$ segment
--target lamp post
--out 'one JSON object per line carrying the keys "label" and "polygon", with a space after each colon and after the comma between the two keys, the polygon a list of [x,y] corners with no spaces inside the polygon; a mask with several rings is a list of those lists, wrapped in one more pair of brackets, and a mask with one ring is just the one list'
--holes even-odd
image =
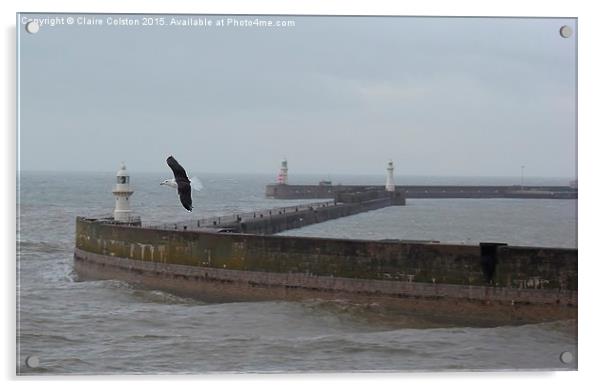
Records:
{"label": "lamp post", "polygon": [[521,165],[521,190],[524,190],[523,186],[524,184],[524,170],[525,166],[523,165]]}

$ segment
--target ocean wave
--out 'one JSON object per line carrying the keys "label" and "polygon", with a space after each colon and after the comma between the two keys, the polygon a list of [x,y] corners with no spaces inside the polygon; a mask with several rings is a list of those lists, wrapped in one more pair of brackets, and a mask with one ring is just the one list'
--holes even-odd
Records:
{"label": "ocean wave", "polygon": [[376,302],[357,302],[341,299],[332,300],[314,299],[309,299],[301,302],[304,309],[318,316],[328,313],[340,319],[346,319],[371,329],[379,329],[388,330],[401,328],[402,329],[448,328],[454,326],[450,323],[443,322],[423,316],[408,314],[398,310],[393,310],[382,305]]}
{"label": "ocean wave", "polygon": [[307,299],[302,301],[301,304],[305,307],[311,309],[326,309],[340,312],[367,311],[383,311],[383,308],[377,303],[372,302],[370,303],[358,303],[343,299],[331,299],[333,300],[315,298],[317,299]]}
{"label": "ocean wave", "polygon": [[90,280],[85,278],[81,279],[75,271],[71,271],[68,275],[73,276],[73,284],[71,287],[75,289],[87,290],[98,289],[132,289],[133,287],[128,283],[124,281],[116,280]]}
{"label": "ocean wave", "polygon": [[22,254],[30,254],[32,253],[49,254],[70,251],[72,250],[71,244],[56,242],[35,241],[25,240],[17,241],[17,250]]}
{"label": "ocean wave", "polygon": [[191,304],[198,305],[202,303],[197,300],[182,297],[166,292],[158,290],[138,289],[133,289],[133,296],[141,298],[147,302],[163,304]]}
{"label": "ocean wave", "polygon": [[81,342],[81,339],[76,339],[61,335],[55,334],[44,333],[28,332],[21,332],[17,338],[18,341],[25,342],[28,340],[35,340],[38,342],[46,344],[51,343],[58,343],[62,344],[69,343],[77,344]]}
{"label": "ocean wave", "polygon": [[152,334],[135,334],[137,335],[132,335],[127,338],[133,341],[138,341],[138,340],[142,341],[163,340],[183,337],[183,335],[175,334],[166,335]]}

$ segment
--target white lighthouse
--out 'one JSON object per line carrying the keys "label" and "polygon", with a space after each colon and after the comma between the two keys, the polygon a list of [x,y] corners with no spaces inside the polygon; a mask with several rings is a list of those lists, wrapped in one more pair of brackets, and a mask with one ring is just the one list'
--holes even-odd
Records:
{"label": "white lighthouse", "polygon": [[288,183],[288,170],[287,161],[285,158],[281,163],[281,167],[279,173],[277,177],[277,183],[283,185],[287,185]]}
{"label": "white lighthouse", "polygon": [[387,175],[385,187],[385,190],[390,192],[394,192],[395,190],[395,185],[393,175],[394,170],[393,161],[390,160],[388,163],[387,170]]}
{"label": "white lighthouse", "polygon": [[112,192],[116,199],[116,202],[114,212],[114,220],[120,222],[129,222],[133,220],[131,216],[132,212],[129,205],[129,198],[134,192],[130,186],[130,177],[123,162],[122,163],[121,168],[116,174],[116,184]]}

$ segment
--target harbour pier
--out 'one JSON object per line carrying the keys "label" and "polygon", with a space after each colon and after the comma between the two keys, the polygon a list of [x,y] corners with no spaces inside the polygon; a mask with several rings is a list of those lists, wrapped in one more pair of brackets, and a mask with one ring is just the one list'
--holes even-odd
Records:
{"label": "harbour pier", "polygon": [[[578,195],[577,189],[570,186],[470,186],[448,185],[397,185],[394,190],[407,199],[422,198],[465,198],[469,199],[488,198],[511,198],[534,199],[577,199]],[[334,198],[337,193],[349,191],[361,192],[361,191],[382,189],[384,186],[366,185],[295,185],[274,183],[266,185],[265,191],[266,197],[277,199],[319,199]]]}
{"label": "harbour pier", "polygon": [[242,233],[267,235],[274,234],[291,229],[299,228],[309,225],[373,210],[391,206],[405,206],[405,199],[400,192],[390,192],[380,189],[357,191],[339,191],[332,200],[292,206],[275,208],[202,219],[191,220],[175,223],[167,223],[151,227],[169,230]]}
{"label": "harbour pier", "polygon": [[[341,299],[356,303],[376,305],[405,314],[419,315],[443,321],[485,326],[528,323],[577,318],[578,249],[512,246],[501,242],[483,242],[471,245],[421,241],[338,239],[273,235],[281,231],[383,207],[405,204],[405,193],[389,179],[386,187],[349,187],[329,193],[329,201],[215,218],[146,227],[131,211],[128,198],[134,193],[124,165],[117,175],[115,216],[105,219],[77,217],[74,257],[74,268],[80,279],[117,279],[207,301]],[[285,169],[277,188],[289,187]]]}

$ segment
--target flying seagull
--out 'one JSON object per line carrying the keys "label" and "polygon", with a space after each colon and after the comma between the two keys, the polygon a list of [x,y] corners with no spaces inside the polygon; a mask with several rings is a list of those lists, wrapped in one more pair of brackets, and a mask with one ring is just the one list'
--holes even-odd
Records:
{"label": "flying seagull", "polygon": [[[201,181],[196,177],[191,177],[190,180],[190,185],[192,189],[193,190],[198,191],[200,192],[204,187]],[[164,185],[173,188],[177,188],[177,184],[175,179],[173,178],[171,179],[167,179],[160,183],[160,185]]]}
{"label": "flying seagull", "polygon": [[171,156],[166,159],[168,165],[173,172],[174,176],[174,180],[177,187],[179,197],[182,204],[184,208],[191,212],[192,212],[192,198],[190,181],[187,176],[186,172],[182,166]]}

